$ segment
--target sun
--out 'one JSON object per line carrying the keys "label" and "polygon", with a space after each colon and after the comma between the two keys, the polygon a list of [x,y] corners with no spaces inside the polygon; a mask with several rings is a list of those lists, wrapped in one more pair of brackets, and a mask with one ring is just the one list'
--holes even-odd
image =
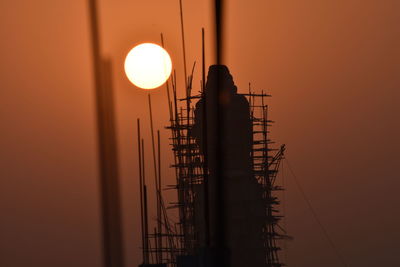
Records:
{"label": "sun", "polygon": [[171,74],[172,66],[172,61],[167,51],[159,45],[151,43],[142,43],[130,50],[126,57],[124,67],[127,78],[135,85],[143,89],[153,89],[158,87],[165,83]]}

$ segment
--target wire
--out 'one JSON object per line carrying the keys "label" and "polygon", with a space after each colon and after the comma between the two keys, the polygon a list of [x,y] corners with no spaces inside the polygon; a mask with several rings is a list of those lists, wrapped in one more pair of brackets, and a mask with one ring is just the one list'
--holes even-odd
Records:
{"label": "wire", "polygon": [[340,262],[346,267],[348,266],[341,254],[330,237],[326,229],[323,225],[318,216],[310,201],[302,187],[289,162],[287,158],[285,156],[285,158],[288,168],[294,179],[295,183],[299,190],[303,198],[307,204],[315,220],[320,227],[325,237],[335,253]]}

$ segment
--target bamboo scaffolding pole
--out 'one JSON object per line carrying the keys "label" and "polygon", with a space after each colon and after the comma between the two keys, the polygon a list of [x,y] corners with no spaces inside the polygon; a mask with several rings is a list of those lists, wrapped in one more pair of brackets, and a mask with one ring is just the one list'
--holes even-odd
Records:
{"label": "bamboo scaffolding pole", "polygon": [[144,248],[145,252],[144,264],[149,264],[149,250],[148,229],[148,217],[147,196],[147,191],[145,171],[145,162],[144,145],[144,141],[142,138],[141,142],[141,146],[142,152],[141,151],[142,161],[141,159],[142,165],[142,171],[143,191],[143,199],[144,203],[143,207],[144,211],[144,230],[145,244]]}
{"label": "bamboo scaffolding pole", "polygon": [[145,232],[144,225],[144,217],[143,196],[143,186],[142,165],[141,145],[140,124],[140,119],[137,119],[137,129],[138,143],[138,147],[139,177],[140,198],[141,223],[141,231],[142,251],[142,257],[143,263],[145,260],[145,235],[144,230]]}
{"label": "bamboo scaffolding pole", "polygon": [[157,134],[157,146],[158,166],[158,183],[157,194],[158,198],[157,211],[157,222],[158,240],[157,238],[158,245],[159,251],[160,249],[159,262],[157,263],[162,263],[162,260],[163,256],[161,250],[163,244],[162,243],[163,239],[162,238],[162,214],[161,201],[162,197],[161,192],[161,147],[160,136],[160,132],[158,129]]}
{"label": "bamboo scaffolding pole", "polygon": [[[166,91],[168,103],[168,107],[169,111],[170,121],[174,120],[173,119],[172,109],[171,102],[170,92],[169,85],[169,78],[166,82]],[[163,33],[159,34],[161,35],[161,43],[163,48],[165,48]]]}
{"label": "bamboo scaffolding pole", "polygon": [[[159,202],[160,204],[158,189],[159,188],[158,181],[158,177],[157,164],[155,147],[154,128],[153,122],[152,107],[151,96],[149,92],[148,97],[148,104],[149,110],[150,124],[151,136],[153,161],[154,173],[155,185],[156,201],[157,221],[157,225],[160,219],[159,208]],[[156,253],[157,262],[158,261],[160,261],[160,257],[159,253]],[[158,237],[155,244],[157,245],[159,244]]]}
{"label": "bamboo scaffolding pole", "polygon": [[179,0],[180,13],[181,31],[182,46],[183,54],[184,75],[185,87],[185,91],[187,88],[187,74],[186,57],[185,39],[184,28],[184,20],[183,13],[182,0]]}

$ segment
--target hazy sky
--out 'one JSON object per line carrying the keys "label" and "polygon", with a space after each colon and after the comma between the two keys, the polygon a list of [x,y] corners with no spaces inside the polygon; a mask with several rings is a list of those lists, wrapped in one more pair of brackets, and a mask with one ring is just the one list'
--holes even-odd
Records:
{"label": "hazy sky", "polygon": [[[400,223],[399,204],[400,128],[399,124],[400,104],[400,2],[396,0],[287,0],[247,1],[229,0],[227,8],[225,62],[229,67],[240,92],[245,92],[249,81],[255,90],[268,90],[273,96],[269,102],[273,121],[272,137],[279,144],[287,144],[287,157],[321,221],[349,266],[399,266],[400,262],[397,251],[400,246]],[[0,266],[14,267],[31,266],[100,266],[99,219],[94,98],[86,1],[14,0],[0,0],[0,60]],[[136,266],[140,263],[136,132],[136,118],[142,118],[147,145],[150,141],[147,108],[147,94],[129,83],[123,72],[123,61],[126,54],[135,44],[148,41],[159,42],[160,31],[164,33],[167,48],[171,55],[181,85],[183,81],[178,0],[99,0],[103,53],[113,59],[117,123],[124,215],[124,233],[127,266]],[[295,239],[287,244],[287,262],[289,266],[303,267],[316,266],[334,267],[341,265],[312,216],[289,174],[285,165],[282,177],[287,188],[285,195],[286,229]],[[186,37],[189,67],[195,59],[200,63],[201,26],[206,28],[208,64],[212,63],[210,1],[185,0],[184,4]],[[156,128],[162,131],[165,185],[173,183],[168,137],[165,88],[152,91]],[[195,72],[195,91],[199,90],[200,72]]]}

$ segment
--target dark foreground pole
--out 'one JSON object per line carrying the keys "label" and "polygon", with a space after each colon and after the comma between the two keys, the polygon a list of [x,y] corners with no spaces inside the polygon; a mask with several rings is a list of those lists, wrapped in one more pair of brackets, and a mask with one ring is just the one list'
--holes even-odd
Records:
{"label": "dark foreground pole", "polygon": [[96,0],[88,0],[90,23],[94,82],[96,103],[98,150],[101,211],[102,243],[103,267],[124,267],[121,225],[121,217],[119,187],[118,171],[117,148],[115,131],[113,95],[111,77],[111,65],[109,61],[105,62],[101,56],[101,51],[98,22]]}
{"label": "dark foreground pole", "polygon": [[[229,267],[229,248],[227,247],[226,236],[226,226],[225,211],[226,213],[225,204],[225,188],[224,184],[225,179],[224,166],[224,153],[222,144],[224,137],[224,110],[223,103],[221,103],[222,83],[222,73],[219,71],[217,78],[217,87],[215,99],[216,99],[215,104],[216,118],[217,118],[215,127],[217,139],[216,140],[216,153],[215,157],[216,161],[216,174],[215,193],[216,191],[215,200],[215,214],[216,244],[216,250],[217,254],[216,259],[216,266]],[[223,42],[224,38],[223,33],[223,7],[224,9],[223,0],[215,0],[214,12],[215,20],[215,48],[216,64],[219,65],[223,64],[223,49],[224,47]]]}

